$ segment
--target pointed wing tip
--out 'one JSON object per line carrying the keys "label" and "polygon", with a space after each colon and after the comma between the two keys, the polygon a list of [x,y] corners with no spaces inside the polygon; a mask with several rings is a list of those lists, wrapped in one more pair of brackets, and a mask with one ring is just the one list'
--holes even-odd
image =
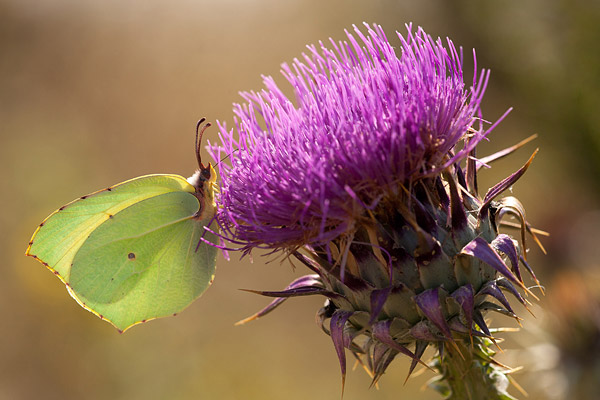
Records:
{"label": "pointed wing tip", "polygon": [[159,317],[151,317],[131,322],[127,321],[121,322],[116,322],[112,319],[103,314],[101,314],[93,309],[80,299],[67,282],[65,282],[61,276],[55,273],[65,284],[68,292],[71,296],[82,308],[91,313],[100,319],[100,320],[105,321],[115,328],[121,335],[133,327],[162,317],[171,316],[175,316],[178,314],[175,313]]}

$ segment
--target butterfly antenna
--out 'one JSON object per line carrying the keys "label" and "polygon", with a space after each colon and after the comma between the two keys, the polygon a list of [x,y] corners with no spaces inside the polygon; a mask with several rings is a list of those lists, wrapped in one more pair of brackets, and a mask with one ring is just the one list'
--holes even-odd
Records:
{"label": "butterfly antenna", "polygon": [[214,167],[216,168],[220,163],[228,159],[231,155],[233,153],[239,150],[240,149],[235,149],[217,162]]}
{"label": "butterfly antenna", "polygon": [[203,117],[197,122],[196,131],[195,145],[196,151],[196,156],[199,168],[203,169],[203,166],[200,151],[201,153],[201,147],[202,137],[204,132],[207,128],[211,126],[210,122],[205,124],[200,128],[202,124],[207,120]]}

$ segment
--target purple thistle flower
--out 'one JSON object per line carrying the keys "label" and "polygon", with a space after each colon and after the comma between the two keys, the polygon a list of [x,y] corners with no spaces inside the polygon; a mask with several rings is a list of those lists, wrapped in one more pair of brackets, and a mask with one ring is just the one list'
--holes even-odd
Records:
{"label": "purple thistle flower", "polygon": [[[265,90],[241,94],[247,103],[235,105],[235,130],[220,124],[222,146],[210,149],[218,160],[222,152],[231,156],[231,165],[220,163],[221,189],[217,202],[223,235],[246,253],[257,247],[290,254],[313,272],[296,280],[282,291],[254,291],[275,298],[267,307],[243,322],[265,315],[293,296],[321,295],[329,299],[316,316],[323,330],[332,338],[344,379],[347,349],[353,353],[378,381],[397,353],[413,358],[409,376],[430,344],[439,348],[437,369],[448,384],[437,386],[454,394],[454,398],[507,399],[505,377],[488,346],[495,340],[483,317],[488,310],[518,318],[503,292],[510,294],[523,305],[528,303],[516,287],[531,295],[523,281],[519,261],[536,280],[525,258],[525,232],[535,233],[525,219],[524,207],[513,197],[495,199],[525,173],[533,158],[513,174],[492,187],[483,198],[478,193],[476,176],[478,168],[519,148],[527,141],[477,161],[474,149],[496,125],[484,129],[480,106],[490,72],[476,68],[472,86],[465,88],[461,54],[450,41],[434,40],[419,28],[414,35],[410,26],[397,55],[379,26],[368,27],[366,36],[356,27],[354,36],[347,32],[348,41],[308,47],[309,53],[282,70],[294,89],[294,99],[290,101],[269,76],[264,78]],[[521,243],[499,230],[508,214],[521,221]]]}
{"label": "purple thistle flower", "polygon": [[380,26],[373,26],[366,37],[355,27],[360,42],[347,32],[348,42],[331,42],[331,49],[320,43],[320,47],[309,46],[302,60],[295,59],[291,66],[284,64],[282,72],[294,89],[295,99],[288,99],[270,76],[264,78],[265,87],[262,91],[241,93],[247,103],[234,105],[236,130],[228,130],[224,124],[220,126],[225,154],[231,154],[232,166],[221,165],[222,184],[220,202],[221,215],[234,239],[247,247],[292,248],[306,244],[322,244],[353,229],[355,222],[387,196],[396,196],[406,187],[423,176],[432,175],[465,158],[490,130],[472,129],[480,114],[480,105],[490,71],[481,71],[467,90],[463,81],[462,55],[448,39],[446,48],[439,38],[436,42],[420,28],[415,35],[409,25],[406,39],[399,35],[402,44],[400,57],[396,55]]}

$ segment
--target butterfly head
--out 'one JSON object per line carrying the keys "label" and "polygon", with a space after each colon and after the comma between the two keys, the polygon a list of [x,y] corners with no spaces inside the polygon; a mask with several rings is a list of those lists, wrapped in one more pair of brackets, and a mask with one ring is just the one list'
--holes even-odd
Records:
{"label": "butterfly head", "polygon": [[209,163],[207,167],[200,165],[200,167],[197,171],[199,181],[204,182],[208,182],[212,181],[214,182],[216,177],[215,176],[214,170],[211,164]]}
{"label": "butterfly head", "polygon": [[189,183],[196,188],[196,192],[199,192],[203,194],[207,192],[207,190],[212,190],[216,182],[216,173],[212,165],[210,163],[205,167],[202,165],[192,176],[187,179],[188,183]]}

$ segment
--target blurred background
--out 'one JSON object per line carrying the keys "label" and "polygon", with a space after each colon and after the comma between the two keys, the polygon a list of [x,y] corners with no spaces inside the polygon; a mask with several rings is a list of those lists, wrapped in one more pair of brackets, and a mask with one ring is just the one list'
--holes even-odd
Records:
{"label": "blurred background", "polygon": [[[485,156],[538,132],[539,139],[480,174],[480,188],[489,187],[521,166],[537,146],[541,149],[528,173],[513,188],[535,226],[552,234],[543,240],[549,255],[533,247],[529,257],[548,292],[520,332],[507,334],[501,361],[526,368],[513,376],[533,399],[587,399],[599,390],[600,163],[600,1],[573,0],[494,1],[402,0],[195,0],[162,1],[0,0],[0,168],[3,180],[0,217],[2,272],[0,283],[0,399],[340,399],[340,369],[331,341],[313,322],[322,298],[293,299],[270,316],[238,328],[232,324],[266,305],[267,300],[237,289],[279,289],[304,272],[255,253],[252,261],[219,258],[216,281],[202,298],[176,317],[151,322],[122,334],[78,306],[51,272],[23,253],[36,226],[55,209],[80,195],[147,173],[175,173],[188,176],[197,168],[192,146],[195,123],[201,117],[232,122],[231,103],[239,101],[238,90],[261,89],[261,74],[279,76],[279,65],[301,54],[306,44],[344,37],[343,30],[364,21],[381,23],[390,38],[408,22],[424,27],[431,36],[448,36],[465,49],[465,70],[472,70],[471,48],[477,49],[478,66],[493,70],[482,111],[493,122],[509,107],[515,108],[477,153]],[[408,368],[407,360],[398,359],[380,381],[380,389],[369,389],[370,378],[360,369],[348,373],[344,399],[440,399],[436,392],[423,388],[432,375],[427,371],[403,384]],[[493,325],[516,327],[515,321],[498,319]],[[214,127],[204,137],[213,142],[219,138]]]}

